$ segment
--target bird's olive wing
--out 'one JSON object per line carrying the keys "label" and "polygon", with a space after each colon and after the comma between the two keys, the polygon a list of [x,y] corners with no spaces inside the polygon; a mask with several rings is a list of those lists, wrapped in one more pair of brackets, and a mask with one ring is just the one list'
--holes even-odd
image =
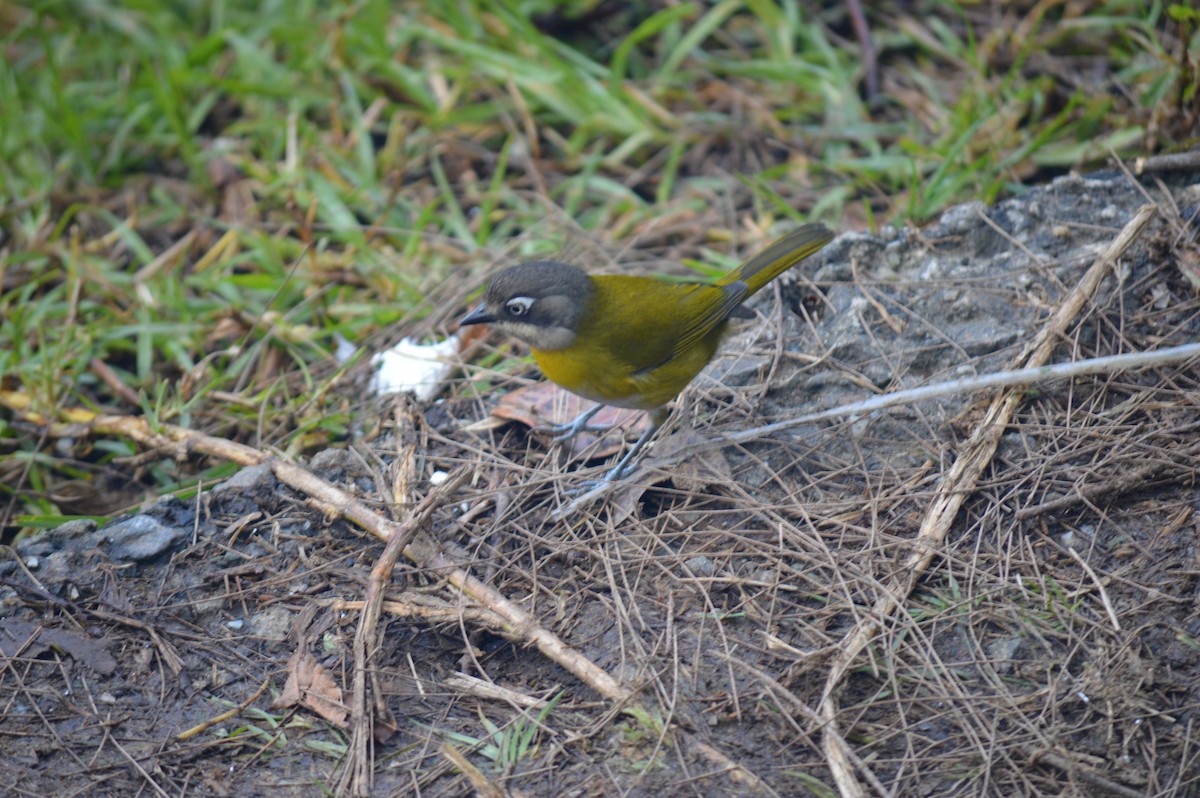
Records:
{"label": "bird's olive wing", "polygon": [[697,285],[689,298],[686,314],[691,320],[686,328],[682,331],[673,348],[671,358],[677,357],[694,347],[718,326],[728,320],[741,305],[749,293],[748,286],[740,281],[719,287],[704,285]]}

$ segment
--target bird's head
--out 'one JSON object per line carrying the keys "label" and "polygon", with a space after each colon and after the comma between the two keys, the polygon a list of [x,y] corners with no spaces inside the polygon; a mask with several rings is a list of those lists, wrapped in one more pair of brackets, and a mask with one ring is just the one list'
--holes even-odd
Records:
{"label": "bird's head", "polygon": [[511,267],[498,274],[485,291],[482,304],[461,320],[460,325],[488,323],[539,350],[565,349],[573,344],[595,290],[592,280],[586,273],[576,267],[553,261],[536,261]]}

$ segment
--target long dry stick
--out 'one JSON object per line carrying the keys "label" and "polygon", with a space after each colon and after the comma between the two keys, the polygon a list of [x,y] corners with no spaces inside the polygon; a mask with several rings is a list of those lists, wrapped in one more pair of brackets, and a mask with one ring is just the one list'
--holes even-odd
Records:
{"label": "long dry stick", "polygon": [[[280,481],[316,499],[326,511],[345,517],[385,541],[405,529],[404,525],[386,519],[349,495],[302,467],[279,459],[251,447],[169,424],[152,425],[146,418],[104,415],[77,408],[66,408],[58,411],[58,422],[30,410],[31,401],[27,394],[0,390],[0,404],[20,414],[29,422],[47,427],[49,435],[78,436],[80,425],[95,433],[128,437],[147,447],[172,452],[194,452],[217,457],[245,466],[267,464]],[[619,703],[629,702],[634,696],[607,673],[542,626],[519,606],[451,561],[430,541],[419,537],[403,549],[404,556],[423,568],[432,570],[468,596],[498,615],[507,633],[538,648],[542,653],[567,669],[607,699]]]}
{"label": "long dry stick", "polygon": [[[791,429],[837,418],[867,415],[893,406],[908,405],[936,398],[958,396],[991,388],[1032,385],[1044,382],[1059,381],[1096,374],[1112,373],[1184,362],[1200,356],[1200,342],[1149,351],[1123,353],[1049,365],[1044,364],[939,382],[870,397],[866,399],[760,426],[728,433],[718,433],[711,439],[681,447],[667,456],[647,458],[640,466],[644,469],[665,469],[698,454],[736,444],[748,443]],[[604,482],[554,511],[553,517],[565,518],[626,483],[620,481]]]}
{"label": "long dry stick", "polygon": [[[1025,395],[1022,390],[1010,390],[995,398],[942,481],[928,509],[913,545],[913,551],[896,571],[898,575],[887,593],[876,601],[869,614],[858,622],[837,647],[839,654],[832,662],[818,708],[824,724],[822,745],[840,792],[846,798],[859,798],[866,794],[850,766],[849,748],[836,725],[837,707],[835,693],[853,663],[881,628],[884,622],[905,600],[945,539],[962,504],[974,490],[979,476],[990,461],[1015,410]],[[1137,238],[1157,212],[1154,205],[1146,205],[1141,208],[1090,268],[1038,334],[1014,361],[1014,368],[1035,368],[1046,364],[1055,345],[1084,306],[1094,294],[1103,278]]]}

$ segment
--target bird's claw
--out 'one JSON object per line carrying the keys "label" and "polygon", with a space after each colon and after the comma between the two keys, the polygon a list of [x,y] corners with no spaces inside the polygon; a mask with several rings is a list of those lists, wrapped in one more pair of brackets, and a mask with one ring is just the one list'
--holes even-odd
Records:
{"label": "bird's claw", "polygon": [[612,487],[626,477],[633,469],[629,467],[622,467],[618,466],[610,470],[603,478],[585,480],[565,490],[566,494],[572,496],[580,496]]}
{"label": "bird's claw", "polygon": [[603,406],[598,404],[569,422],[543,427],[538,427],[538,431],[552,435],[552,441],[558,443],[569,441],[583,433],[602,433],[612,429],[612,424],[599,424],[595,425],[589,424],[590,420]]}
{"label": "bird's claw", "polygon": [[563,489],[563,494],[573,498],[577,498],[596,490],[602,487],[606,484],[606,480],[586,480],[579,483]]}
{"label": "bird's claw", "polygon": [[557,443],[563,443],[571,440],[583,433],[604,433],[612,429],[612,425],[602,424],[594,425],[586,424],[576,425],[570,423],[541,428],[538,430],[551,435],[551,441]]}

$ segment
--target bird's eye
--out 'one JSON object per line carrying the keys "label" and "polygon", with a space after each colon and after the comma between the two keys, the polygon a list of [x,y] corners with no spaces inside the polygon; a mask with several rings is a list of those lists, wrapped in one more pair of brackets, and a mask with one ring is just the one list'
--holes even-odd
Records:
{"label": "bird's eye", "polygon": [[509,315],[515,317],[519,317],[525,315],[529,310],[532,305],[534,300],[528,297],[518,297],[508,301],[506,305],[506,309]]}

